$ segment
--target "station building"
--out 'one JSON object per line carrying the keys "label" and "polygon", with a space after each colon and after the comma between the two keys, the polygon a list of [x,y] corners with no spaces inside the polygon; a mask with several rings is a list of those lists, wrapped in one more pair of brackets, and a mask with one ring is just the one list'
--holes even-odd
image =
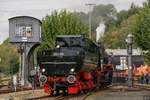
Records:
{"label": "station building", "polygon": [[[112,62],[116,67],[117,68],[121,70],[122,69],[126,66],[127,62],[127,56],[128,58],[127,49],[106,49],[106,51],[108,54],[110,58],[111,56]],[[144,57],[141,50],[139,49],[133,49],[132,52],[132,61],[133,67],[138,67],[144,64]]]}
{"label": "station building", "polygon": [[[114,69],[113,80],[114,84],[116,82],[120,82],[124,83],[126,81],[128,74],[128,68],[127,64],[128,58],[127,49],[106,49],[107,54],[108,52],[109,58],[110,58],[112,63],[114,64]],[[132,52],[132,65],[133,63],[132,68],[134,69],[141,66],[142,65],[144,65],[144,57],[141,50],[139,49],[133,49]]]}

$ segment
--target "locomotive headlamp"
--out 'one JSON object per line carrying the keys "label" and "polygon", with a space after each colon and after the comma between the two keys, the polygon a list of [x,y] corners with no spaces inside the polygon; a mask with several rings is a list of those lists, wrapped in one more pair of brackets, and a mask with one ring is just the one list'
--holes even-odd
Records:
{"label": "locomotive headlamp", "polygon": [[47,71],[43,68],[42,71],[43,72]]}
{"label": "locomotive headlamp", "polygon": [[67,78],[67,82],[72,84],[75,83],[76,79],[77,78],[73,75],[69,75]]}
{"label": "locomotive headlamp", "polygon": [[60,48],[60,45],[57,45],[56,48]]}
{"label": "locomotive headlamp", "polygon": [[71,68],[70,71],[73,72],[76,70],[73,68]]}

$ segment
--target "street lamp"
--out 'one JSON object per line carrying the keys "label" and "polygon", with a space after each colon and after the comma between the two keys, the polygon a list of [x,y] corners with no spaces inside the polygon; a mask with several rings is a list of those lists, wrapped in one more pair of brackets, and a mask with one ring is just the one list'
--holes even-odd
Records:
{"label": "street lamp", "polygon": [[92,38],[91,31],[92,27],[91,29],[92,25],[91,26],[92,22],[92,6],[97,5],[93,3],[88,3],[84,5],[89,6],[89,38],[91,39]]}
{"label": "street lamp", "polygon": [[132,38],[133,38],[132,34],[128,34],[126,41],[127,45],[127,49],[128,59],[128,85],[129,87],[133,87],[132,73]]}

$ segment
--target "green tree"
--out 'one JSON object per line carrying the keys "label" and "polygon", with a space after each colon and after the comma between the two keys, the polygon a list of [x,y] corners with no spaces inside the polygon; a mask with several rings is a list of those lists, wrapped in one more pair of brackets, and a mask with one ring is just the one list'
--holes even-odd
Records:
{"label": "green tree", "polygon": [[[128,33],[134,33],[134,28],[136,25],[136,19],[138,15],[138,13],[140,9],[141,8],[139,8],[132,3],[131,7],[130,9],[126,11],[127,10],[123,10],[117,13],[117,17],[116,20],[113,21],[114,24],[111,24],[111,20],[110,22],[108,21],[110,25],[109,29],[105,32],[104,37],[101,39],[104,44],[106,48],[110,48],[114,49],[119,48],[126,48],[126,45],[125,40],[127,36]],[[133,44],[134,48],[136,47],[135,43]]]}
{"label": "green tree", "polygon": [[94,29],[96,29],[100,22],[103,21],[105,22],[106,26],[106,30],[112,25],[114,25],[114,21],[116,17],[117,11],[115,7],[113,6],[115,5],[110,4],[104,5],[100,4],[100,5],[94,7],[92,14],[93,18],[94,21],[93,21],[95,24],[93,26]]}
{"label": "green tree", "polygon": [[144,5],[143,9],[141,9],[137,18],[137,22],[135,28],[134,35],[135,41],[140,48],[145,51],[146,51],[145,56],[147,64],[149,64],[150,66],[150,0],[147,0],[147,1]]}
{"label": "green tree", "polygon": [[137,14],[139,12],[140,8],[133,3],[132,2],[130,9],[128,10],[123,10],[118,13],[117,14],[117,18],[116,23],[117,27],[119,27],[121,23],[121,22],[126,20],[131,16]]}
{"label": "green tree", "polygon": [[19,63],[18,58],[19,60],[19,54],[18,56],[17,50],[15,46],[16,45],[12,45],[10,42],[9,44],[9,40],[8,39],[4,41],[0,46],[0,56],[1,60],[0,65],[0,72],[7,74],[14,73],[18,72],[19,67]]}
{"label": "green tree", "polygon": [[[113,6],[115,5],[109,4],[105,5],[101,4],[100,5],[94,6],[94,7],[91,13],[92,13],[91,23],[92,29],[92,40],[96,40],[96,29],[102,21],[103,22],[104,22],[106,26],[106,31],[107,31],[113,27],[116,26],[116,19],[117,11],[115,7]],[[85,23],[89,24],[89,12],[87,13],[79,12],[81,13],[77,13]]]}
{"label": "green tree", "polygon": [[55,39],[57,35],[76,35],[86,33],[88,32],[88,27],[80,18],[77,14],[78,13],[74,13],[68,12],[65,10],[63,10],[59,12],[55,11],[50,14],[52,15],[47,15],[47,16],[43,18],[42,23],[42,31],[43,29],[42,34],[42,44],[40,48],[51,48],[55,46]]}
{"label": "green tree", "polygon": [[[92,31],[95,32],[97,27],[98,27],[100,22],[102,21],[105,22],[106,26],[106,30],[107,29],[112,26],[114,25],[114,23],[117,12],[116,7],[115,9],[114,5],[110,4],[105,5],[101,4],[100,5],[94,6],[92,13]],[[81,12],[77,14],[80,15],[81,19],[88,24],[89,18],[88,20],[89,16],[89,12],[88,14]]]}
{"label": "green tree", "polygon": [[[129,17],[128,18],[128,19],[122,21],[118,27],[114,27],[114,29],[110,30],[104,34],[104,38],[103,36],[102,41],[103,42],[105,47],[108,48],[114,49],[119,48],[126,48],[126,44],[125,40],[128,34],[130,33],[134,33],[134,26],[136,25],[136,21],[137,15],[136,13],[135,15],[133,15]],[[135,43],[133,43],[133,47],[135,48],[136,47]]]}

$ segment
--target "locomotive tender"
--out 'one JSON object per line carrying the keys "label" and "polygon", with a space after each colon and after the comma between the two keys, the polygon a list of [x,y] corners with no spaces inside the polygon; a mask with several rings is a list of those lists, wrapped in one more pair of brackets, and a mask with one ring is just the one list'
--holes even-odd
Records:
{"label": "locomotive tender", "polygon": [[[102,55],[103,55],[101,51],[102,49],[96,44],[89,39],[84,37],[80,35],[61,35],[56,37],[56,48],[43,50],[38,56],[38,61],[42,74],[39,80],[43,82],[44,84],[44,91],[49,94],[52,95],[57,95],[61,93],[74,94],[78,94],[79,92],[83,92],[94,89],[101,86],[110,84],[112,80],[112,75],[113,70],[112,65],[103,65],[103,68],[100,67],[100,60]],[[107,62],[106,58],[104,62]]]}

